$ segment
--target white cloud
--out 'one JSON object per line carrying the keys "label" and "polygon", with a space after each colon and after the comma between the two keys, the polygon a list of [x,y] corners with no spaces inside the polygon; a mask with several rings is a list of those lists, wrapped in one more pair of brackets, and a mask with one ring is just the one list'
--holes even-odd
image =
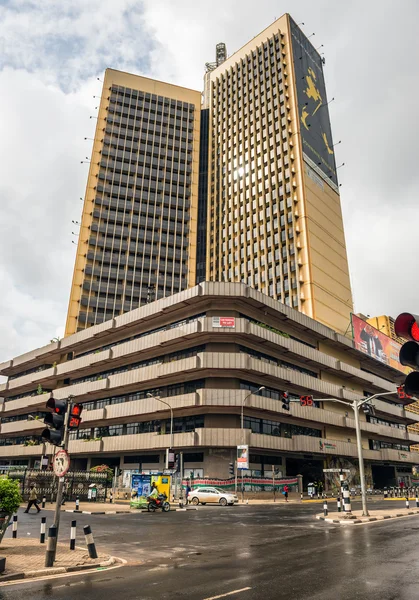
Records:
{"label": "white cloud", "polygon": [[[90,143],[82,139],[93,135],[94,95],[100,94],[100,83],[95,80],[108,67],[135,72],[201,90],[204,62],[214,60],[215,43],[225,41],[230,54],[281,15],[276,1],[266,0],[255,8],[253,0],[238,0],[197,3],[190,0],[121,0],[59,1],[3,0],[0,6],[0,162],[2,169],[0,184],[1,219],[0,224],[0,361],[45,343],[62,331],[65,319],[75,251],[71,231],[76,231],[70,220],[79,220],[88,167],[79,162],[90,153]],[[344,5],[333,0],[300,0],[281,4],[282,12],[288,9],[308,33],[315,32],[318,45],[324,44],[328,95],[337,99],[330,106],[335,141],[342,138],[337,159],[347,165],[340,170],[344,217],[356,309],[368,314],[395,313],[406,308],[414,310],[419,284],[408,290],[413,264],[409,254],[417,249],[415,226],[417,218],[418,174],[415,162],[419,123],[415,116],[417,91],[416,60],[419,50],[414,25],[419,15],[419,5],[413,0],[406,0],[396,12],[390,0],[372,4],[369,10],[358,0]]]}

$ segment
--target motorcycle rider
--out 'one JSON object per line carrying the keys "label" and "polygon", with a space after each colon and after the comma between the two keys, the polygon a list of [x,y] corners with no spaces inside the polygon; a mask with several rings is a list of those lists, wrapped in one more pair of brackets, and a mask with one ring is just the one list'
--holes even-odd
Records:
{"label": "motorcycle rider", "polygon": [[155,482],[152,482],[151,487],[152,487],[150,495],[148,497],[148,501],[157,500],[159,493],[157,486]]}

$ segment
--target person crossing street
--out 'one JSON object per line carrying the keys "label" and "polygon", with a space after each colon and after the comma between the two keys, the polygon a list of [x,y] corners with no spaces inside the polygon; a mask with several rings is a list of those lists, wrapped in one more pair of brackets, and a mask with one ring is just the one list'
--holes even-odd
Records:
{"label": "person crossing street", "polygon": [[29,501],[26,509],[24,512],[28,514],[30,509],[33,505],[36,508],[38,513],[41,512],[41,511],[38,505],[39,503],[38,497],[37,495],[37,491],[34,484],[31,484],[30,488],[29,497]]}

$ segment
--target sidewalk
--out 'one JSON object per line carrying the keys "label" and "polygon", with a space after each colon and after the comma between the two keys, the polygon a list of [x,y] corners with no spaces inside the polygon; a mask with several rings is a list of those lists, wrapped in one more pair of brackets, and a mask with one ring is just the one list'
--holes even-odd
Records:
{"label": "sidewalk", "polygon": [[59,543],[57,545],[56,561],[53,568],[44,568],[47,543],[41,545],[39,540],[22,538],[15,539],[9,538],[4,538],[0,548],[0,555],[6,558],[6,570],[0,577],[0,585],[3,581],[27,578],[87,569],[101,566],[105,567],[114,563],[115,559],[106,554],[98,552],[98,559],[90,559],[87,550],[82,548],[78,547],[72,552],[69,548],[69,544]]}
{"label": "sidewalk", "polygon": [[342,525],[363,524],[395,518],[406,517],[414,515],[419,515],[419,509],[415,508],[405,509],[401,508],[395,509],[376,509],[368,510],[369,516],[362,516],[362,510],[353,510],[350,516],[342,512],[329,512],[326,518],[323,513],[315,515],[315,518],[329,523],[333,523]]}
{"label": "sidewalk", "polygon": [[[69,512],[77,512],[87,514],[114,514],[135,512],[130,508],[129,504],[123,504],[95,502],[80,502],[78,511],[76,511],[76,506],[74,501],[66,502],[61,508],[62,511]],[[46,502],[44,511],[55,511],[55,503]],[[22,508],[26,509],[27,504],[21,504]],[[31,509],[31,513],[35,513],[34,509]]]}

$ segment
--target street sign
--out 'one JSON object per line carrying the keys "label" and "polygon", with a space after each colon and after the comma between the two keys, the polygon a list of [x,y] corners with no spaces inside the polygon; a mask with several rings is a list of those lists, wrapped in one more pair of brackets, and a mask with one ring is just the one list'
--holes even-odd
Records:
{"label": "street sign", "polygon": [[53,462],[53,468],[54,474],[58,477],[63,477],[68,472],[70,465],[70,458],[66,450],[61,449],[54,455]]}
{"label": "street sign", "polygon": [[350,469],[323,469],[323,472],[326,473],[341,473],[339,472],[349,473],[351,472]]}

